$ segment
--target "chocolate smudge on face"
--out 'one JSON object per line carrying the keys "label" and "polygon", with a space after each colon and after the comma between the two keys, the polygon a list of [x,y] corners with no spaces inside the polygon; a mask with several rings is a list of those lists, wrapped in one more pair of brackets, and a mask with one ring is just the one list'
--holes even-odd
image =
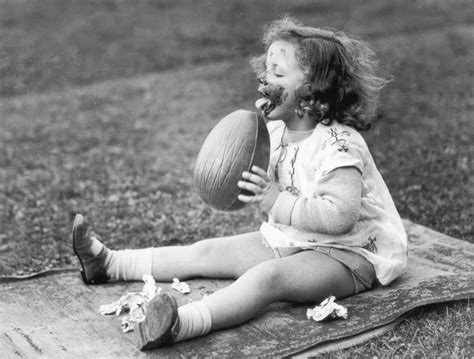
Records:
{"label": "chocolate smudge on face", "polygon": [[278,106],[282,104],[284,100],[288,97],[288,93],[284,90],[283,86],[270,84],[264,82],[259,86],[258,91],[261,95],[270,101],[263,107],[263,112],[265,117]]}

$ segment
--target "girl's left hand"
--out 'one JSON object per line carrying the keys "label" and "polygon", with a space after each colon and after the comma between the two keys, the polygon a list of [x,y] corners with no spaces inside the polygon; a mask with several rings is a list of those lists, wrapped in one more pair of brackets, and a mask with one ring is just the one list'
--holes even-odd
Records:
{"label": "girl's left hand", "polygon": [[242,177],[247,181],[238,181],[238,187],[240,188],[254,193],[254,195],[246,195],[240,194],[237,198],[244,203],[259,203],[260,207],[267,213],[271,210],[280,192],[277,185],[273,182],[271,180],[266,172],[258,166],[252,166],[252,172],[243,171]]}

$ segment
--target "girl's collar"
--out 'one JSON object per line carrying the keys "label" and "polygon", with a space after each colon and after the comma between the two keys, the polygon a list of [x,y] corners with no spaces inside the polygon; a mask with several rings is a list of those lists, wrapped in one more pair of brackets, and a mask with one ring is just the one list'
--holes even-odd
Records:
{"label": "girl's collar", "polygon": [[295,131],[289,130],[285,125],[282,140],[282,142],[286,144],[289,143],[295,143],[300,142],[311,136],[314,130],[314,129],[309,130],[305,131]]}

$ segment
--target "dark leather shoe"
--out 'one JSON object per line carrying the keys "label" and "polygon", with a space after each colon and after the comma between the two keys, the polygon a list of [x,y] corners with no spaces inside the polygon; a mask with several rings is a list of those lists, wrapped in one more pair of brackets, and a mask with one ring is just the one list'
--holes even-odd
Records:
{"label": "dark leather shoe", "polygon": [[135,331],[137,340],[138,348],[143,351],[151,350],[171,345],[175,343],[175,339],[180,329],[180,321],[178,316],[177,303],[174,297],[168,293],[164,293],[156,296],[151,300],[146,310],[145,320],[139,323],[135,327]]}
{"label": "dark leather shoe", "polygon": [[104,266],[107,254],[107,250],[105,246],[98,255],[93,255],[90,250],[91,239],[90,236],[90,232],[87,219],[80,214],[77,214],[74,221],[72,239],[73,237],[73,246],[74,252],[79,259],[82,267],[81,273],[83,281],[87,284],[102,284],[107,282],[108,280]]}

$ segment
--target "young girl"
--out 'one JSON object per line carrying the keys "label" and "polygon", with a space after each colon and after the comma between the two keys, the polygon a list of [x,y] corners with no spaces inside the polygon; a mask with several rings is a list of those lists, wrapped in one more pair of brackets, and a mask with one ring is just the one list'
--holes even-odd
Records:
{"label": "young girl", "polygon": [[198,301],[177,308],[176,300],[168,294],[159,295],[152,300],[147,310],[146,319],[136,327],[139,349],[148,350],[244,323],[255,316],[262,308],[275,301],[289,301],[301,303],[316,303],[331,295],[341,298],[353,295],[379,284],[387,285],[401,274],[406,264],[407,245],[405,231],[392,199],[376,167],[366,144],[358,131],[368,129],[379,91],[386,81],[375,76],[376,63],[370,50],[365,44],[341,33],[304,26],[290,17],[269,24],[262,40],[266,47],[266,54],[253,60],[253,65],[258,73],[262,98],[255,102],[267,120],[271,141],[271,158],[268,172],[254,166],[251,172],[244,172],[238,187],[252,192],[254,196],[239,195],[240,201],[258,204],[268,215],[268,222],[264,222],[258,231],[230,237],[201,240],[191,245],[118,251],[110,250],[89,232],[85,218],[77,214],[73,229],[73,246],[82,266],[83,280],[89,284],[99,284],[110,280],[141,280],[143,274],[151,274],[159,281],[171,281],[175,276],[183,280],[196,277],[237,279],[234,283]]}

